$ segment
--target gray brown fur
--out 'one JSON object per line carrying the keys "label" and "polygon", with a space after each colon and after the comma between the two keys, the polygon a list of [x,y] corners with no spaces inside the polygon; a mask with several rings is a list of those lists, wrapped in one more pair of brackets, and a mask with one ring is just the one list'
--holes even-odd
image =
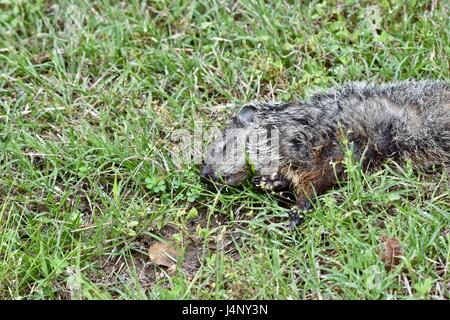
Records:
{"label": "gray brown fur", "polygon": [[[298,205],[305,206],[313,192],[320,194],[336,183],[336,179],[343,175],[342,161],[344,157],[341,143],[343,132],[353,145],[355,158],[359,159],[364,152],[364,164],[366,168],[378,168],[386,159],[391,159],[401,164],[410,159],[415,168],[422,168],[438,164],[450,165],[450,86],[448,81],[404,81],[379,85],[364,83],[349,83],[340,87],[317,93],[304,101],[293,103],[254,102],[244,107],[238,115],[232,119],[231,123],[227,129],[235,130],[240,139],[245,139],[249,133],[263,129],[277,128],[280,134],[279,169],[277,173],[282,181],[288,181],[296,193]],[[245,150],[236,150],[236,161],[219,165],[215,164],[211,157],[211,150],[224,147],[232,142],[221,136],[209,146],[202,172],[204,177],[216,180],[222,178],[225,184],[237,185],[247,178],[247,171],[245,159]],[[242,148],[252,148],[251,143]]]}

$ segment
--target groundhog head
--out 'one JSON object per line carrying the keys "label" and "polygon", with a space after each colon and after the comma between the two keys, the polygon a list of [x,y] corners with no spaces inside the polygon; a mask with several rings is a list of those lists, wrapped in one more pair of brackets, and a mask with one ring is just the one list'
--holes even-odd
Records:
{"label": "groundhog head", "polygon": [[231,122],[227,128],[221,132],[218,136],[208,147],[201,174],[204,180],[221,183],[232,186],[240,185],[248,176],[250,172],[257,175],[269,175],[277,172],[279,168],[280,157],[279,148],[280,141],[278,127],[283,124],[273,125],[267,125],[267,119],[272,118],[276,112],[275,108],[279,107],[280,103],[267,103],[255,101],[248,105],[244,106],[238,114],[232,118]]}
{"label": "groundhog head", "polygon": [[212,182],[216,182],[232,186],[236,186],[245,181],[248,175],[248,154],[247,149],[248,141],[248,137],[254,126],[255,122],[255,115],[257,111],[256,106],[248,105],[243,107],[236,116],[232,118],[231,123],[218,136],[214,141],[209,144],[203,164],[201,174],[202,178],[206,181]]}

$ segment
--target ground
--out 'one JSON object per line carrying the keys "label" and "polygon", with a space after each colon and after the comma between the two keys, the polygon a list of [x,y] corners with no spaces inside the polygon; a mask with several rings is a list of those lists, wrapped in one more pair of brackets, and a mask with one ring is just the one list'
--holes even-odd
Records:
{"label": "ground", "polygon": [[445,170],[424,173],[411,170],[411,164],[390,164],[380,171],[368,174],[348,155],[346,161],[348,178],[318,200],[302,225],[290,232],[287,227],[287,212],[276,195],[258,191],[249,182],[242,187],[209,189],[199,179],[199,159],[173,158],[183,146],[177,133],[185,137],[201,124],[204,130],[221,125],[246,102],[253,99],[298,100],[319,89],[351,80],[387,81],[406,79],[449,79],[449,8],[445,1],[246,1],[97,1],[28,1],[0,0],[0,299],[241,299],[450,299],[449,257],[450,253],[450,198],[448,176]]}

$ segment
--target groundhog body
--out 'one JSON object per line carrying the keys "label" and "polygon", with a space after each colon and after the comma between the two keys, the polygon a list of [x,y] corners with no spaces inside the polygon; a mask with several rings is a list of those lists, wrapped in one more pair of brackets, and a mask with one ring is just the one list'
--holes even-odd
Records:
{"label": "groundhog body", "polygon": [[[262,132],[262,136],[267,137],[266,132],[276,131],[276,152],[270,156],[277,164],[275,169],[262,175],[258,172],[255,181],[271,187],[290,187],[295,191],[299,208],[307,208],[312,194],[321,194],[334,184],[344,173],[342,161],[344,157],[342,143],[344,139],[351,145],[356,159],[363,159],[363,166],[369,169],[378,168],[386,159],[391,159],[401,164],[410,159],[415,168],[428,167],[437,164],[450,165],[450,84],[446,81],[405,81],[380,85],[364,83],[351,83],[332,89],[314,94],[307,100],[293,103],[255,102],[246,105],[223,132],[221,136],[209,145],[202,171],[202,177],[232,185],[238,185],[247,178],[249,160],[249,154],[258,154],[261,144],[252,143],[251,134],[257,132]],[[226,157],[217,157],[225,152]]]}

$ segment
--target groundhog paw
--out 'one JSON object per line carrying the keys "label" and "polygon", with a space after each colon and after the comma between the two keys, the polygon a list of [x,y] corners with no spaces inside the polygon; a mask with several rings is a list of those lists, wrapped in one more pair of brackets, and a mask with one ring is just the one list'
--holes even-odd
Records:
{"label": "groundhog paw", "polygon": [[296,228],[296,227],[304,222],[304,218],[303,214],[308,213],[312,211],[312,207],[310,203],[308,202],[304,204],[303,204],[299,207],[300,206],[295,206],[291,207],[288,213],[289,217],[289,224],[288,226],[291,230]]}
{"label": "groundhog paw", "polygon": [[287,188],[290,184],[277,173],[275,173],[271,175],[261,176],[257,176],[253,178],[253,183],[254,183],[256,187],[266,190],[271,191],[280,191]]}
{"label": "groundhog paw", "polygon": [[304,222],[304,216],[301,214],[305,211],[300,209],[296,206],[291,207],[291,208],[288,213],[289,217],[289,221],[288,228],[291,230],[295,229],[296,227]]}

